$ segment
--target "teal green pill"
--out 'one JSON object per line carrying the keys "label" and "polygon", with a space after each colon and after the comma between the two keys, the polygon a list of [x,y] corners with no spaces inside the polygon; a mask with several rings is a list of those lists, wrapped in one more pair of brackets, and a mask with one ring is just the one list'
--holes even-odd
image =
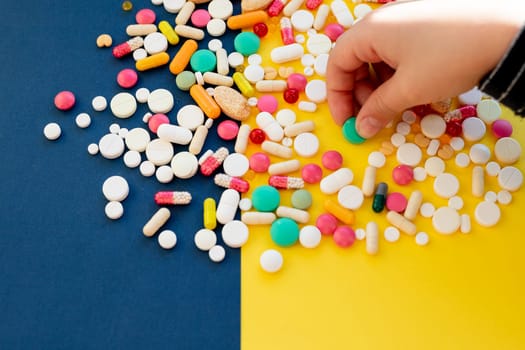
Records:
{"label": "teal green pill", "polygon": [[235,50],[245,56],[250,56],[248,55],[255,54],[259,50],[260,44],[260,39],[257,35],[252,32],[242,32],[237,35],[234,40],[234,46]]}
{"label": "teal green pill", "polygon": [[299,237],[299,227],[297,223],[291,219],[287,218],[279,218],[272,223],[270,230],[271,237],[275,244],[282,247],[288,247],[296,243]]}
{"label": "teal green pill", "polygon": [[210,72],[215,70],[217,61],[216,60],[216,55],[211,51],[206,49],[202,49],[197,51],[190,57],[190,64],[194,72],[202,72],[200,73]]}
{"label": "teal green pill", "polygon": [[304,210],[309,208],[312,204],[312,197],[311,193],[307,190],[303,189],[299,189],[299,190],[294,191],[291,197],[291,202],[293,207],[299,209]]}
{"label": "teal green pill", "polygon": [[358,133],[356,129],[356,118],[354,117],[350,117],[343,125],[342,129],[343,135],[347,141],[353,144],[360,144],[367,140],[366,139],[361,137]]}
{"label": "teal green pill", "polygon": [[176,76],[176,84],[179,89],[183,91],[189,91],[189,90],[196,82],[195,74],[193,72],[187,71],[183,71]]}
{"label": "teal green pill", "polygon": [[257,211],[266,212],[271,212],[275,210],[279,206],[280,200],[280,196],[279,191],[275,188],[271,186],[267,185],[257,187],[252,194],[252,205]]}

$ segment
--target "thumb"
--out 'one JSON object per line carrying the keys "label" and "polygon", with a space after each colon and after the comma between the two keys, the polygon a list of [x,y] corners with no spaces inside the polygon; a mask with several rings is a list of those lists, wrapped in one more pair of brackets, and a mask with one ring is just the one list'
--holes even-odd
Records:
{"label": "thumb", "polygon": [[365,138],[371,138],[383,128],[398,114],[405,109],[411,106],[407,98],[407,94],[403,93],[404,90],[399,82],[398,75],[394,74],[393,76],[382,84],[371,94],[363,105],[358,114],[356,122],[356,127],[359,135]]}

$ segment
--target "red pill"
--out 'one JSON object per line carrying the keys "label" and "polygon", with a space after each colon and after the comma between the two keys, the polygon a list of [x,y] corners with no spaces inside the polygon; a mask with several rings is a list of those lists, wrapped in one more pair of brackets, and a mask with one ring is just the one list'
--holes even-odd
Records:
{"label": "red pill", "polygon": [[398,165],[393,169],[392,174],[393,179],[396,184],[401,185],[406,185],[413,181],[413,171],[412,167],[405,165]]}
{"label": "red pill", "polygon": [[322,178],[323,174],[322,170],[320,166],[316,164],[311,163],[304,166],[301,171],[301,176],[306,183],[308,183],[312,184],[320,182]]}
{"label": "red pill", "polygon": [[272,95],[264,95],[259,97],[257,104],[258,109],[262,112],[267,112],[271,114],[272,114],[277,110],[278,106],[278,102],[276,98]]}
{"label": "red pill", "polygon": [[268,28],[266,24],[264,23],[256,23],[253,27],[253,32],[260,38],[264,37],[266,36],[268,32]]}
{"label": "red pill", "polygon": [[191,21],[195,27],[201,28],[206,27],[208,23],[211,19],[211,17],[208,11],[203,9],[199,9],[194,11],[191,16]]}
{"label": "red pill", "polygon": [[397,192],[392,192],[387,195],[386,202],[386,208],[390,211],[394,211],[400,213],[404,212],[407,206],[408,201],[406,197],[401,193]]}
{"label": "red pill", "polygon": [[136,17],[136,22],[139,24],[151,24],[155,23],[156,17],[156,15],[154,11],[150,9],[142,9],[137,12]]}
{"label": "red pill", "polygon": [[287,81],[287,87],[291,89],[295,89],[299,91],[299,92],[304,91],[307,84],[307,79],[303,74],[297,73],[293,73],[288,76]]}
{"label": "red pill", "polygon": [[268,155],[264,153],[260,152],[256,152],[250,157],[249,162],[250,169],[257,173],[263,173],[267,171],[269,167],[270,163],[270,159]]}
{"label": "red pill", "polygon": [[336,229],[338,225],[338,221],[336,217],[329,213],[326,213],[319,215],[316,220],[316,227],[320,230],[322,234],[326,235],[330,235],[333,234]]}
{"label": "red pill", "polygon": [[450,135],[448,136],[456,137],[461,135],[462,133],[462,126],[460,121],[450,121],[446,123],[446,134]]}
{"label": "red pill", "polygon": [[164,114],[155,114],[149,118],[148,122],[148,126],[151,132],[156,133],[157,133],[158,127],[162,124],[169,124],[170,122],[169,118]]}
{"label": "red pill", "polygon": [[322,4],[323,0],[306,0],[306,8],[310,9],[308,10],[313,10],[320,6]]}
{"label": "red pill", "polygon": [[136,85],[138,80],[138,76],[136,72],[132,69],[127,68],[129,69],[124,69],[119,72],[117,76],[117,82],[120,87],[125,88],[131,88]]}
{"label": "red pill", "polygon": [[68,91],[61,91],[56,95],[54,99],[54,103],[57,109],[65,111],[70,109],[74,106],[75,102],[75,96],[72,92]]}
{"label": "red pill", "polygon": [[345,29],[343,26],[337,23],[330,23],[332,24],[328,24],[325,28],[325,33],[334,43],[340,35],[344,33]]}
{"label": "red pill", "polygon": [[283,93],[283,97],[286,102],[290,104],[292,104],[298,101],[299,97],[299,91],[296,89],[290,88],[286,88]]}
{"label": "red pill", "polygon": [[266,136],[263,130],[258,128],[255,128],[250,132],[249,137],[251,142],[255,144],[262,144],[262,142],[264,142],[266,138]]}
{"label": "red pill", "polygon": [[235,139],[238,133],[239,129],[239,125],[235,122],[232,120],[225,120],[218,124],[217,129],[217,133],[221,139],[226,140],[231,140]]}
{"label": "red pill", "polygon": [[336,170],[340,168],[341,168],[343,161],[343,157],[340,152],[339,152],[335,150],[330,150],[323,153],[321,161],[323,166],[327,169],[332,170]]}
{"label": "red pill", "polygon": [[355,231],[351,228],[347,226],[340,226],[335,229],[335,230],[333,234],[333,238],[335,243],[340,247],[345,248],[350,247],[355,242],[356,238]]}

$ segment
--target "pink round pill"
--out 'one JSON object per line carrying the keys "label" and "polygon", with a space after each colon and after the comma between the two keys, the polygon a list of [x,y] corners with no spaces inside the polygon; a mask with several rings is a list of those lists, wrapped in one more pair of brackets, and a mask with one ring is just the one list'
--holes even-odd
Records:
{"label": "pink round pill", "polygon": [[262,112],[267,112],[271,114],[272,114],[277,110],[278,106],[278,102],[276,98],[272,95],[264,95],[260,97],[259,97],[257,101],[257,105],[258,109]]}
{"label": "pink round pill", "polygon": [[329,213],[324,213],[320,215],[319,215],[316,220],[316,227],[320,230],[322,234],[326,235],[330,235],[333,234],[336,229],[338,225],[338,221],[336,217]]}
{"label": "pink round pill", "polygon": [[288,76],[287,81],[287,87],[290,89],[295,89],[299,91],[304,91],[307,84],[307,79],[303,74],[297,73],[293,73]]}
{"label": "pink round pill", "polygon": [[211,17],[208,11],[203,9],[199,9],[194,11],[191,16],[191,21],[194,26],[201,28],[206,27],[208,23],[211,19]]}
{"label": "pink round pill", "polygon": [[510,122],[504,119],[498,119],[492,123],[491,128],[493,133],[496,138],[510,137],[512,135],[513,129],[513,128]]}
{"label": "pink round pill", "polygon": [[333,238],[335,243],[340,247],[345,248],[350,247],[355,242],[356,238],[355,231],[351,228],[347,226],[340,226],[335,229],[335,230],[333,234]]}
{"label": "pink round pill", "polygon": [[264,153],[260,152],[257,152],[252,155],[249,160],[249,165],[252,170],[257,173],[263,173],[267,171],[269,167],[270,163],[270,159],[268,155]]}
{"label": "pink round pill", "polygon": [[392,173],[392,177],[395,183],[399,185],[406,185],[410,183],[413,179],[414,175],[413,174],[413,170],[410,166],[404,165],[398,165],[393,169]]}
{"label": "pink round pill", "polygon": [[330,23],[332,24],[328,24],[325,28],[325,33],[334,43],[340,35],[344,33],[345,30],[344,27],[337,23]]}
{"label": "pink round pill", "polygon": [[302,168],[301,172],[301,176],[304,181],[311,184],[317,183],[321,181],[323,174],[322,170],[320,166],[316,164],[310,163],[311,164],[307,164]]}
{"label": "pink round pill", "polygon": [[140,9],[136,14],[136,22],[139,24],[151,24],[155,23],[156,17],[156,15],[154,11],[150,9]]}
{"label": "pink round pill", "polygon": [[323,153],[321,161],[324,167],[330,170],[336,170],[340,168],[341,168],[343,161],[343,157],[340,152],[334,150],[330,150]]}
{"label": "pink round pill", "polygon": [[119,72],[117,76],[117,82],[120,87],[125,88],[131,88],[136,85],[138,80],[138,76],[136,72],[132,69],[127,68],[129,69],[124,69]]}
{"label": "pink round pill", "polygon": [[239,129],[239,127],[237,123],[232,120],[225,120],[218,124],[217,129],[217,133],[221,139],[226,140],[233,140],[237,136]]}
{"label": "pink round pill", "polygon": [[408,201],[406,197],[401,193],[397,192],[392,192],[387,195],[386,204],[386,208],[390,211],[394,211],[400,213],[404,212],[406,208]]}
{"label": "pink round pill", "polygon": [[162,124],[169,124],[170,122],[169,118],[164,114],[156,114],[152,115],[148,121],[148,126],[151,132],[156,133],[157,133],[158,127]]}
{"label": "pink round pill", "polygon": [[74,106],[75,102],[75,97],[73,93],[69,91],[61,91],[56,95],[54,99],[54,103],[57,109],[65,111],[70,109]]}

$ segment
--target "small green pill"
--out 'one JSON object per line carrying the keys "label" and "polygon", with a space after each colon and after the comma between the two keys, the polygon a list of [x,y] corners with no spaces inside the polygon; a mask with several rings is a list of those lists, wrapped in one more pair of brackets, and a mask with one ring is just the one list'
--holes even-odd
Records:
{"label": "small green pill", "polygon": [[295,191],[294,191],[291,197],[291,202],[293,207],[299,209],[304,210],[309,208],[312,204],[312,196],[310,192],[308,190],[304,189],[300,189]]}
{"label": "small green pill", "polygon": [[179,89],[183,91],[188,91],[196,82],[195,74],[189,71],[183,71],[176,76],[176,84]]}
{"label": "small green pill", "polygon": [[211,51],[206,49],[197,50],[190,58],[190,64],[193,71],[202,73],[214,71],[216,67],[216,55]]}
{"label": "small green pill", "polygon": [[343,125],[342,129],[343,135],[347,141],[353,144],[360,144],[367,140],[366,139],[361,137],[358,133],[356,129],[356,118],[354,117],[350,117]]}
{"label": "small green pill", "polygon": [[257,187],[252,194],[252,204],[254,208],[258,211],[265,212],[270,212],[275,210],[279,206],[280,200],[280,195],[278,190],[272,186],[266,185]]}
{"label": "small green pill", "polygon": [[242,32],[237,35],[234,40],[234,46],[235,50],[245,56],[250,56],[248,55],[255,54],[259,50],[260,46],[260,39],[257,35],[252,32]]}
{"label": "small green pill", "polygon": [[270,230],[271,237],[275,244],[282,247],[288,247],[296,243],[299,237],[299,227],[296,222],[289,218],[279,218],[272,223]]}

